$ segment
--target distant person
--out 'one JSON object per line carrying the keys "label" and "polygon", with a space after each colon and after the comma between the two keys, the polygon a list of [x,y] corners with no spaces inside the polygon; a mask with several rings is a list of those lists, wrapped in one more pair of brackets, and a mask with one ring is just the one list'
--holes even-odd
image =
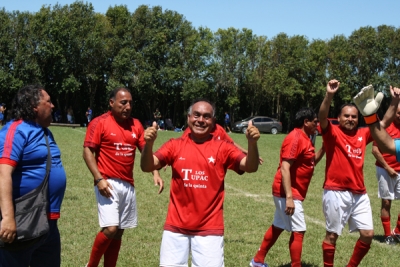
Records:
{"label": "distant person", "polygon": [[68,123],[73,124],[74,122],[74,113],[72,107],[73,106],[69,106],[69,108],[67,110],[67,119]]}
{"label": "distant person", "polygon": [[92,115],[93,113],[91,108],[89,106],[86,112],[87,123],[89,124],[92,119]]}
{"label": "distant person", "polygon": [[141,161],[141,167],[143,171],[147,172],[159,169],[168,164],[172,167],[172,175],[169,206],[160,249],[160,266],[188,266],[189,255],[191,254],[192,265],[204,267],[211,266],[224,266],[224,228],[223,213],[224,191],[224,180],[227,169],[233,170],[239,174],[246,172],[255,172],[258,168],[258,151],[257,142],[260,136],[258,129],[249,123],[246,135],[248,142],[248,152],[247,156],[231,143],[213,138],[211,131],[215,121],[215,106],[206,99],[198,99],[193,101],[188,111],[187,120],[191,133],[185,138],[172,139],[167,142],[157,151],[153,155],[153,146],[157,136],[156,122],[145,130],[145,136],[146,144],[142,152]]}
{"label": "distant person", "polygon": [[[385,243],[389,245],[396,245],[396,241],[392,235],[391,220],[391,205],[393,200],[400,199],[400,163],[396,161],[396,156],[386,153],[382,153],[377,146],[376,142],[373,142],[372,153],[376,159],[376,175],[378,183],[378,197],[381,198],[381,220],[384,232]],[[400,138],[400,106],[398,106],[395,119],[386,130],[392,138]],[[400,213],[399,213],[395,231],[400,232]]]}
{"label": "distant person", "polygon": [[157,107],[156,110],[153,114],[154,118],[154,119],[157,123],[158,126],[160,126],[160,121],[162,117],[161,113]]}
{"label": "distant person", "polygon": [[224,123],[225,130],[229,133],[231,133],[230,124],[230,117],[228,113],[229,112],[225,112]]}
{"label": "distant person", "polygon": [[[127,88],[116,88],[110,94],[109,101],[110,111],[93,119],[89,125],[85,135],[83,157],[88,168],[93,175],[94,189],[97,202],[99,222],[101,229],[95,238],[87,267],[97,267],[104,254],[104,266],[111,267],[116,266],[117,261],[122,241],[122,236],[125,229],[137,227],[137,214],[136,191],[133,172],[136,150],[142,151],[145,144],[143,127],[139,120],[131,118],[132,106],[132,94]],[[155,183],[160,185],[162,191],[163,183],[160,177],[155,176]]]}
{"label": "distant person", "polygon": [[4,114],[6,110],[6,105],[5,103],[1,103],[0,108],[0,125],[4,125],[5,119],[5,114]]}
{"label": "distant person", "polygon": [[301,267],[301,259],[303,239],[306,229],[306,225],[303,204],[316,165],[325,153],[323,147],[315,154],[314,144],[310,140],[309,136],[315,133],[318,122],[316,112],[310,108],[303,108],[296,113],[295,120],[295,127],[285,138],[282,144],[280,154],[280,162],[272,186],[272,190],[275,207],[275,211],[273,223],[266,232],[260,247],[250,263],[250,267],[266,267],[268,266],[264,261],[268,252],[275,243],[280,235],[285,230],[292,233],[289,242],[289,249],[292,267]]}
{"label": "distant person", "polygon": [[54,112],[54,121],[57,122],[61,122],[61,113],[59,109],[56,109]]}
{"label": "distant person", "polygon": [[48,152],[45,135],[47,135],[51,154],[51,164],[48,178],[49,206],[48,214],[49,232],[37,242],[19,251],[9,251],[5,249],[0,249],[0,267],[24,267],[33,266],[61,267],[61,243],[60,234],[57,224],[66,187],[66,174],[61,161],[61,153],[52,133],[48,128],[52,120],[52,111],[54,107],[48,94],[42,86],[36,85],[28,85],[18,91],[12,102],[12,106],[10,115],[12,120],[7,123],[0,131],[0,206],[2,217],[0,228],[0,237],[3,242],[12,242],[16,236],[16,229],[13,200],[26,194],[40,185],[45,178]]}

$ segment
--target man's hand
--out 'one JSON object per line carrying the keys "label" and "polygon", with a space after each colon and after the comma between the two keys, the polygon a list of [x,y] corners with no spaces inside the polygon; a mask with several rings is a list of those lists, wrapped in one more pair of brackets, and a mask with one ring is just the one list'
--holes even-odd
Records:
{"label": "man's hand", "polygon": [[148,143],[154,143],[155,139],[156,141],[157,135],[158,126],[157,124],[154,120],[152,126],[147,128],[144,133],[144,138],[147,144]]}
{"label": "man's hand", "polygon": [[[379,92],[375,98],[374,97],[374,89],[372,85],[369,85],[363,88],[362,88],[360,92],[353,98],[355,104],[358,108],[360,112],[364,117],[369,116],[370,116],[376,113],[379,108],[383,98],[383,93]],[[390,87],[391,91],[392,93],[392,87]]]}
{"label": "man's hand", "polygon": [[246,138],[250,141],[257,142],[260,137],[260,133],[258,129],[254,126],[252,120],[250,120],[248,126],[246,133]]}
{"label": "man's hand", "polygon": [[339,88],[340,86],[340,82],[335,79],[333,79],[328,82],[326,90],[328,94],[335,94]]}
{"label": "man's hand", "polygon": [[3,242],[8,243],[12,243],[14,240],[16,236],[17,229],[16,228],[16,223],[14,218],[3,218],[1,222],[0,223],[0,238]]}
{"label": "man's hand", "polygon": [[164,186],[164,182],[159,174],[159,172],[158,171],[154,171],[153,174],[153,178],[154,184],[155,186],[159,186],[158,194],[161,194],[163,192]]}
{"label": "man's hand", "polygon": [[399,99],[400,99],[400,88],[390,86],[390,91],[392,98]]}
{"label": "man's hand", "polygon": [[295,210],[295,206],[294,202],[292,198],[286,198],[286,206],[285,211],[286,215],[290,215],[289,216],[293,215]]}
{"label": "man's hand", "polygon": [[105,197],[110,198],[112,196],[111,191],[113,188],[111,184],[105,179],[101,179],[97,184],[97,187],[99,191],[100,194]]}

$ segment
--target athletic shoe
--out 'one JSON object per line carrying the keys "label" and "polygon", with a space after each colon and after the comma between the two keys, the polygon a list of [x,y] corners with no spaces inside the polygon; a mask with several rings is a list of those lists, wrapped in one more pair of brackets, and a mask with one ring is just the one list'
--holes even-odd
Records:
{"label": "athletic shoe", "polygon": [[268,267],[268,264],[266,263],[259,263],[254,261],[254,259],[252,259],[249,265],[251,267]]}
{"label": "athletic shoe", "polygon": [[396,242],[393,236],[387,236],[384,241],[386,241],[384,242],[388,245],[396,245]]}
{"label": "athletic shoe", "polygon": [[395,228],[396,229],[395,227],[392,231],[392,233],[391,233],[393,238],[397,240],[399,243],[400,241],[400,234],[395,232]]}

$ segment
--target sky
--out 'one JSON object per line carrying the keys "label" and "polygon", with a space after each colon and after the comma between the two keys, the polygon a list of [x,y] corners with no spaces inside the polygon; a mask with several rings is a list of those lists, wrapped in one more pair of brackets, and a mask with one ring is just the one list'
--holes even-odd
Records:
{"label": "sky", "polygon": [[[311,41],[315,39],[328,40],[337,35],[350,36],[352,32],[366,26],[376,27],[382,25],[394,26],[399,29],[400,23],[398,12],[400,8],[400,0],[382,0],[378,1],[368,0],[266,0],[144,0],[140,1],[132,0],[93,0],[83,2],[92,4],[96,12],[105,14],[108,8],[118,5],[126,5],[132,14],[139,5],[160,6],[165,10],[173,10],[183,15],[195,28],[202,27],[209,27],[214,33],[220,28],[225,29],[232,27],[239,29],[247,28],[252,30],[253,34],[271,39],[280,33],[285,33],[289,36],[300,35],[306,36]],[[73,3],[73,0],[61,0],[57,1],[47,0],[0,0],[0,7],[8,11],[21,11],[38,12],[43,5],[56,5],[54,4],[67,5]]]}

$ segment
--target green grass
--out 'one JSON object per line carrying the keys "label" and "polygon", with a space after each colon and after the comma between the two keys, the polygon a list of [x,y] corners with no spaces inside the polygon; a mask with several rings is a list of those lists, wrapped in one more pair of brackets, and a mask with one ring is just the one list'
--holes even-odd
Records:
{"label": "green grass", "polygon": [[[226,176],[225,223],[225,267],[246,266],[257,251],[266,229],[272,224],[274,209],[271,193],[272,182],[279,160],[279,149],[285,134],[277,135],[263,134],[258,142],[260,154],[265,161],[256,173],[239,175],[229,170]],[[82,158],[82,147],[86,128],[72,128],[50,127],[62,152],[62,159],[67,175],[67,188],[59,222],[62,241],[62,266],[84,266],[88,260],[93,240],[99,229],[96,204],[93,189],[93,179]],[[135,229],[129,229],[125,232],[117,266],[159,266],[159,248],[169,199],[170,169],[161,173],[165,181],[165,191],[159,196],[150,174],[141,172],[139,164],[141,154],[137,152],[134,172],[139,214],[139,226]],[[308,229],[304,239],[302,260],[305,267],[322,266],[322,256],[321,243],[325,234],[324,219],[322,211],[322,186],[324,178],[325,159],[323,159],[316,168],[304,205]],[[372,206],[375,232],[375,236],[371,249],[359,266],[397,266],[400,246],[390,247],[382,243],[383,232],[380,220],[380,201],[377,197],[377,184],[375,176],[375,161],[371,153],[371,146],[368,145],[364,169],[365,179]],[[280,266],[289,266],[290,260],[288,247],[289,233],[284,231],[265,259],[271,267]],[[335,259],[335,266],[345,266],[352,252],[359,233],[351,234],[345,231],[338,241]],[[178,137],[181,133],[169,132],[159,132],[155,147],[157,148],[164,142],[173,137]],[[392,202],[392,226],[394,226],[399,210],[399,202]],[[232,138],[246,148],[246,137],[242,134],[231,134]],[[317,137],[317,149],[321,144],[321,137]]]}

